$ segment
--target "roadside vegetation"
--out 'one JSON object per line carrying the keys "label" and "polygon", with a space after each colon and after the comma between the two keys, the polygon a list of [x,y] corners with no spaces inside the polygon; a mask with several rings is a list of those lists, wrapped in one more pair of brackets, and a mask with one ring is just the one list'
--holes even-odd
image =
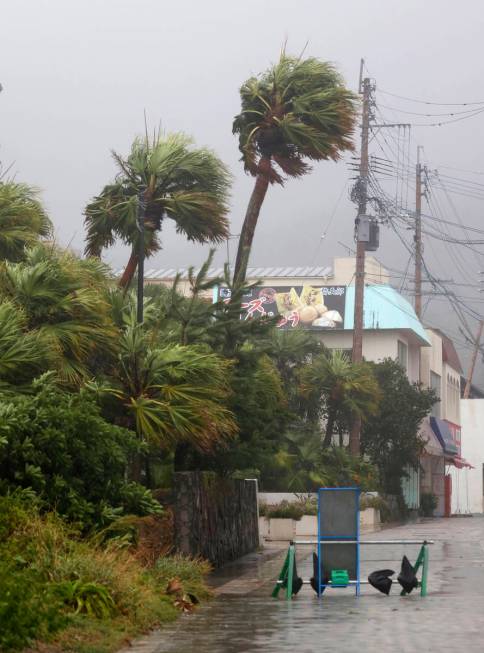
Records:
{"label": "roadside vegetation", "polygon": [[[341,151],[350,149],[356,101],[332,66],[315,60],[292,59],[284,54],[272,69],[242,86],[242,111],[234,122],[246,170],[256,178],[257,206],[249,208],[239,249],[235,281],[227,268],[220,279],[207,278],[213,252],[199,271],[190,270],[190,296],[181,294],[179,276],[171,287],[147,286],[142,326],[136,322],[136,298],[130,286],[136,273],[139,231],[136,222],[138,200],[146,204],[145,256],[160,250],[163,220],[173,219],[180,234],[196,243],[219,242],[230,233],[227,216],[230,175],[216,155],[181,133],[136,139],[128,156],[114,154],[119,174],[86,205],[86,259],[50,242],[52,226],[35,188],[1,179],[0,185],[0,651],[19,650],[39,644],[53,651],[110,652],[134,636],[191,610],[210,595],[204,581],[210,565],[172,554],[172,515],[167,501],[174,471],[209,469],[225,477],[258,478],[262,490],[310,492],[321,486],[358,485],[365,489],[398,493],[407,466],[416,467],[422,444],[418,436],[418,424],[436,400],[432,393],[410,383],[396,362],[352,364],[343,352],[328,351],[311,332],[281,332],[272,319],[240,320],[248,256],[267,185],[307,173],[309,160],[337,159]],[[120,281],[98,257],[118,239],[132,248]],[[348,428],[357,416],[363,422],[362,457],[353,457],[347,449]],[[215,286],[227,285],[232,300],[206,301]],[[284,506],[286,511],[315,510],[309,506]]]}

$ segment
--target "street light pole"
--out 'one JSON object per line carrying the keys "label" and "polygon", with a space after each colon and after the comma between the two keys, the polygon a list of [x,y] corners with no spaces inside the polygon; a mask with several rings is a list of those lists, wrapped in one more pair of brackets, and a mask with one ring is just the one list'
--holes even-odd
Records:
{"label": "street light pole", "polygon": [[144,268],[145,246],[145,190],[144,188],[139,191],[137,207],[137,227],[139,232],[138,253],[138,272],[137,295],[137,323],[142,325],[144,317],[143,313],[144,303]]}

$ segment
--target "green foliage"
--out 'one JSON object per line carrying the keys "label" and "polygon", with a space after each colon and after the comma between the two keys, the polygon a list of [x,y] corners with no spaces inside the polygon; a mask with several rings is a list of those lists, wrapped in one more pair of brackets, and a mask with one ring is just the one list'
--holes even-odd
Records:
{"label": "green foliage", "polygon": [[[24,260],[18,263],[6,263],[0,275],[0,306],[5,303],[16,308],[18,312],[17,320],[20,333],[25,334],[19,346],[25,350],[31,342],[37,340],[39,351],[38,359],[48,358],[43,369],[55,369],[62,381],[71,386],[76,385],[90,376],[96,366],[97,356],[113,350],[116,334],[110,315],[110,307],[103,293],[110,281],[106,266],[95,260],[85,261],[73,255],[53,248],[40,245],[27,251]],[[13,319],[11,310],[7,307],[0,314],[0,332],[7,330]]]}
{"label": "green foliage", "polygon": [[406,474],[405,469],[409,466],[417,469],[424,444],[419,434],[419,428],[423,419],[430,411],[436,400],[435,393],[431,390],[409,382],[404,370],[393,359],[387,359],[380,363],[370,365],[382,390],[381,399],[377,412],[364,423],[361,435],[361,450],[378,468],[383,491],[388,494],[397,495],[401,494],[401,480]]}
{"label": "green foliage", "polygon": [[61,604],[52,587],[47,586],[42,581],[40,574],[34,570],[23,566],[20,555],[8,560],[0,560],[0,650],[5,651],[24,648],[31,645],[36,638],[49,639],[58,630],[66,625],[66,620],[61,610]]}
{"label": "green foliage", "polygon": [[234,118],[233,133],[239,135],[239,146],[246,171],[254,175],[260,173],[259,160],[263,157],[271,159],[269,181],[282,183],[285,175],[296,177],[302,176],[310,169],[306,160],[337,160],[341,152],[353,148],[352,135],[356,118],[356,96],[344,86],[343,80],[332,64],[313,58],[302,59],[289,56],[283,51],[278,62],[259,76],[248,79],[241,87],[241,113]]}
{"label": "green foliage", "polygon": [[282,500],[279,504],[271,506],[267,506],[259,513],[268,519],[279,518],[285,518],[292,519],[297,521],[301,520],[302,516],[305,514],[303,505],[299,502],[290,502],[286,500]]}
{"label": "green foliage", "polygon": [[63,650],[71,647],[74,640],[77,646],[89,644],[99,650],[119,649],[126,638],[134,636],[163,622],[175,619],[177,612],[173,598],[167,594],[167,583],[175,578],[180,582],[182,591],[192,594],[194,602],[205,598],[210,594],[203,581],[209,570],[208,563],[179,556],[159,559],[153,567],[142,566],[137,557],[137,545],[132,543],[129,547],[119,546],[119,542],[112,540],[102,543],[99,537],[84,539],[55,514],[41,515],[20,497],[0,497],[0,650],[20,649],[33,644],[34,640],[49,641],[55,637],[54,645]]}
{"label": "green foliage", "polygon": [[106,619],[113,615],[115,608],[115,604],[112,595],[106,587],[98,583],[77,581],[63,581],[57,585],[56,592],[62,601],[64,605],[74,610],[75,614],[86,614],[89,616],[101,619]]}
{"label": "green foliage", "polygon": [[322,451],[321,458],[321,465],[317,480],[319,487],[336,487],[355,486],[359,487],[364,491],[373,491],[378,489],[379,484],[378,471],[376,467],[362,457],[358,456],[352,456],[347,449],[339,447],[332,447]]}
{"label": "green foliage", "polygon": [[118,361],[111,369],[105,383],[90,384],[102,396],[110,400],[114,420],[135,429],[140,439],[168,450],[181,441],[189,443],[201,451],[209,451],[218,443],[222,444],[235,433],[237,428],[227,404],[230,388],[229,384],[231,363],[204,347],[161,344],[157,331],[151,328],[155,315],[152,302],[147,302],[146,320],[143,326],[137,324],[134,308],[129,302],[123,314],[124,325],[118,343],[119,348]]}
{"label": "green foliage", "polygon": [[40,497],[45,507],[56,510],[70,520],[81,523],[84,528],[96,523],[106,523],[125,511],[141,514],[152,514],[160,511],[159,505],[145,489],[124,481],[129,458],[137,451],[138,445],[135,435],[127,430],[113,425],[102,418],[94,397],[87,391],[70,394],[56,388],[51,378],[43,377],[34,382],[32,395],[28,397],[0,397],[0,465],[1,489],[30,488]]}
{"label": "green foliage", "polygon": [[437,496],[432,493],[422,493],[420,497],[420,511],[423,517],[432,517],[434,512],[438,505],[438,500]]}
{"label": "green foliage", "polygon": [[113,153],[119,172],[114,182],[106,186],[88,205],[85,210],[87,234],[86,255],[99,256],[104,248],[112,246],[117,239],[132,247],[135,264],[125,282],[129,285],[136,267],[139,235],[137,225],[138,195],[143,192],[145,203],[145,253],[148,257],[161,249],[160,234],[165,217],[174,220],[177,231],[184,234],[189,240],[202,243],[222,241],[228,234],[227,205],[230,176],[227,168],[213,152],[205,148],[194,148],[190,138],[181,133],[156,135],[152,141],[137,138],[133,143],[130,154],[126,157]]}
{"label": "green foliage", "polygon": [[12,182],[0,182],[0,259],[16,262],[23,258],[25,248],[34,245],[39,238],[51,235],[52,225],[38,198],[38,192],[33,188],[25,184]]}
{"label": "green foliage", "polygon": [[379,386],[374,376],[372,367],[367,362],[352,363],[344,352],[337,350],[324,352],[313,358],[312,363],[302,368],[300,375],[302,397],[305,403],[307,417],[310,421],[318,423],[325,419],[325,434],[322,447],[330,447],[335,429],[347,431],[355,417],[359,417],[363,422],[376,412],[380,396]]}

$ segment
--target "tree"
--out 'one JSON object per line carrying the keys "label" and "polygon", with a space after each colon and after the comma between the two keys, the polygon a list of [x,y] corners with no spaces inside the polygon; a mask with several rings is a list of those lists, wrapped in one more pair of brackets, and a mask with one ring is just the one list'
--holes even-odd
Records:
{"label": "tree", "polygon": [[160,235],[164,219],[169,218],[175,221],[177,231],[184,234],[189,240],[201,243],[220,242],[228,236],[227,205],[230,175],[226,167],[213,152],[205,148],[194,148],[190,138],[180,133],[156,136],[150,143],[147,139],[136,139],[127,158],[113,152],[119,172],[114,182],[106,186],[87,206],[85,212],[85,222],[87,229],[87,241],[85,251],[88,256],[100,256],[103,249],[112,246],[117,238],[131,247],[131,255],[120,282],[121,287],[128,288],[137,269],[139,234],[137,220],[138,198],[143,193],[145,206],[145,256],[151,256],[161,248]]}
{"label": "tree", "polygon": [[344,352],[337,350],[333,350],[321,354],[313,359],[312,363],[303,368],[300,375],[301,387],[301,393],[306,402],[308,420],[320,422],[325,421],[324,431],[323,448],[327,448],[331,445],[335,431],[339,427],[346,429],[356,416],[365,421],[376,412],[380,396],[380,390],[372,369],[368,362],[352,363]]}
{"label": "tree", "polygon": [[159,512],[160,507],[143,487],[127,482],[125,476],[129,459],[139,446],[134,433],[109,423],[102,417],[93,395],[85,390],[71,393],[60,390],[54,382],[54,375],[49,373],[33,382],[30,396],[7,397],[0,392],[0,495],[22,487],[36,493],[44,509],[53,510],[86,528],[95,524],[106,523],[123,513],[145,514]]}
{"label": "tree", "polygon": [[369,417],[363,425],[361,437],[361,451],[378,467],[383,489],[389,494],[401,495],[401,481],[408,467],[418,468],[419,460],[424,444],[419,434],[419,428],[422,421],[429,413],[437,398],[433,390],[424,388],[418,384],[410,383],[405,372],[397,362],[391,359],[387,359],[380,363],[371,364],[375,376],[382,390],[380,403],[376,412]]}
{"label": "tree", "polygon": [[37,191],[31,187],[25,184],[10,182],[0,182],[0,258],[15,262],[21,260],[24,256],[25,247],[31,246],[42,237],[48,237],[52,231],[52,224],[37,196]]}
{"label": "tree", "polygon": [[136,431],[140,440],[168,451],[173,451],[180,442],[186,442],[200,451],[209,451],[216,446],[224,443],[236,433],[237,427],[232,414],[227,405],[230,392],[230,375],[231,363],[202,347],[161,343],[164,335],[150,329],[150,322],[155,319],[152,303],[147,299],[144,325],[137,324],[133,301],[127,303],[124,319],[124,324],[119,337],[119,357],[107,374],[107,378],[99,383],[98,390],[114,400],[112,415],[115,422]]}
{"label": "tree", "polygon": [[96,366],[96,357],[113,350],[116,343],[116,333],[110,314],[110,307],[105,295],[110,279],[106,266],[96,260],[82,260],[73,255],[50,246],[38,245],[32,249],[26,251],[25,260],[17,263],[5,263],[0,272],[0,301],[14,306],[18,310],[23,332],[31,332],[41,339],[47,353],[45,369],[56,369],[61,380],[72,387],[91,376]]}
{"label": "tree", "polygon": [[239,145],[245,170],[256,179],[241,231],[234,272],[234,284],[244,283],[251,248],[259,215],[269,184],[284,184],[284,176],[298,178],[309,172],[310,168],[308,161],[337,160],[343,151],[352,149],[352,136],[356,114],[356,96],[346,88],[340,75],[332,65],[314,58],[303,59],[287,56],[283,50],[278,62],[260,76],[249,78],[240,89],[242,108],[233,123],[233,133],[239,135]]}

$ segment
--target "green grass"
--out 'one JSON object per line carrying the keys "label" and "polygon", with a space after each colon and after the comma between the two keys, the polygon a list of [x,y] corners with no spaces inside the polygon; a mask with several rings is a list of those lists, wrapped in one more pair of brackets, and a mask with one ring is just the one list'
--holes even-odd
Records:
{"label": "green grass", "polygon": [[[207,598],[210,594],[203,579],[210,570],[208,563],[179,556],[161,556],[153,565],[142,564],[139,553],[142,541],[133,544],[118,536],[103,542],[101,537],[86,539],[53,514],[43,516],[34,510],[25,508],[16,500],[0,496],[0,578],[8,579],[0,588],[0,651],[19,650],[35,644],[44,652],[108,653],[117,650],[137,635],[177,618],[180,612],[174,604],[176,599],[181,599],[189,606]],[[177,592],[170,594],[166,591],[170,581],[176,581]]]}

